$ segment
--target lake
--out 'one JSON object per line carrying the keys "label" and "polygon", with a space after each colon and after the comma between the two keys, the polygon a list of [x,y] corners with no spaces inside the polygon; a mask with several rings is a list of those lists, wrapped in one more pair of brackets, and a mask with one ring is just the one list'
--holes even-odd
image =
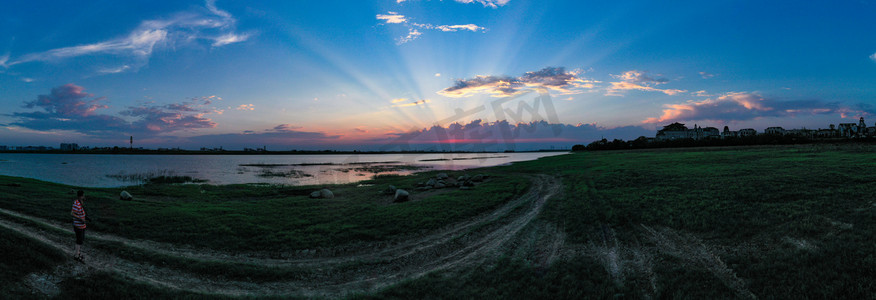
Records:
{"label": "lake", "polygon": [[507,164],[517,161],[533,160],[542,157],[564,154],[566,152],[534,152],[530,153],[439,153],[417,154],[355,154],[351,155],[329,154],[307,155],[136,155],[0,153],[0,175],[25,177],[71,185],[93,187],[114,187],[140,184],[145,179],[158,176],[188,176],[214,184],[262,183],[271,184],[301,185],[338,184],[370,179],[379,174],[394,174],[405,175],[420,171],[433,170],[458,170]]}

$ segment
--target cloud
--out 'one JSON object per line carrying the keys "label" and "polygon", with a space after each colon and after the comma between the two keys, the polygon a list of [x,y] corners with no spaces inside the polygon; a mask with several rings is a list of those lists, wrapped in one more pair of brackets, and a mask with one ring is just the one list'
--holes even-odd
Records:
{"label": "cloud", "polygon": [[434,75],[435,77],[439,77],[443,74],[439,73],[435,73]]}
{"label": "cloud", "polygon": [[715,74],[712,74],[702,71],[698,74],[704,79],[708,79],[712,78],[716,76]]}
{"label": "cloud", "polygon": [[567,71],[562,67],[547,67],[541,70],[533,72],[526,72],[523,76],[519,77],[484,75],[478,75],[470,79],[457,79],[454,85],[438,92],[439,95],[456,98],[467,97],[483,93],[490,94],[494,97],[507,97],[527,92],[533,90],[552,90],[564,95],[582,93],[588,89],[592,89],[597,81],[583,79],[577,76],[579,72]]}
{"label": "cloud", "polygon": [[653,135],[655,131],[636,126],[609,128],[600,127],[595,124],[552,124],[545,121],[511,124],[506,121],[486,122],[479,120],[474,120],[468,123],[454,123],[443,126],[437,126],[404,132],[390,133],[383,137],[364,141],[363,144],[383,144],[382,150],[390,151],[395,150],[427,150],[472,151],[498,151],[511,149],[524,150],[546,149],[552,146],[562,149],[567,149],[576,144],[584,144],[607,137],[612,138],[632,139],[644,135]]}
{"label": "cloud", "polygon": [[246,41],[251,35],[247,33],[243,34],[228,33],[214,39],[213,47],[219,47],[230,44],[240,42]]}
{"label": "cloud", "polygon": [[290,131],[294,131],[295,129],[299,129],[302,127],[298,126],[294,126],[289,124],[280,124],[271,129],[267,129],[266,131],[285,132]]}
{"label": "cloud", "polygon": [[106,99],[103,97],[93,98],[94,95],[84,92],[84,88],[73,84],[67,84],[52,89],[50,94],[46,95],[39,95],[36,100],[24,103],[26,108],[43,108],[47,113],[61,117],[87,116],[92,114],[97,110],[103,108],[108,108],[108,106],[99,103]]}
{"label": "cloud", "polygon": [[387,24],[400,24],[408,22],[404,15],[399,15],[398,13],[390,11],[387,15],[382,14],[378,14],[376,15],[376,19],[380,20],[384,20]]}
{"label": "cloud", "polygon": [[398,38],[397,41],[397,45],[400,45],[414,40],[418,38],[423,34],[416,29],[414,28],[409,28],[409,32],[407,36]]}
{"label": "cloud", "polygon": [[456,2],[468,4],[477,2],[481,4],[485,7],[496,8],[499,6],[503,6],[507,4],[510,0],[455,0]]}
{"label": "cloud", "polygon": [[644,120],[643,123],[665,123],[681,121],[707,120],[724,122],[756,119],[766,117],[790,117],[798,115],[809,115],[824,114],[855,110],[840,107],[839,103],[828,103],[816,100],[783,100],[764,97],[756,93],[736,92],[726,94],[717,98],[698,101],[690,101],[679,104],[666,104],[661,116]]}
{"label": "cloud", "polygon": [[102,69],[98,70],[98,73],[107,74],[111,74],[120,73],[130,69],[130,66],[126,65],[122,65],[122,66],[114,68],[110,68]]}
{"label": "cloud", "polygon": [[408,28],[408,35],[396,39],[396,44],[399,45],[415,40],[423,34],[423,33],[417,29],[429,30],[434,30],[444,32],[468,31],[477,32],[484,32],[488,29],[474,24],[450,25],[435,25],[427,23],[420,23],[412,22],[405,16],[392,11],[388,11],[387,14],[377,14],[376,19],[386,22],[383,24],[399,24]]}
{"label": "cloud", "polygon": [[408,98],[395,98],[397,99],[392,99],[391,102],[393,103],[397,103],[404,102],[408,101]]}
{"label": "cloud", "polygon": [[442,25],[434,26],[436,25],[427,24],[411,23],[415,26],[422,28],[435,30],[439,30],[443,32],[455,32],[461,30],[468,30],[473,32],[482,31],[482,32],[486,30],[486,28],[478,26],[474,24],[456,25]]}
{"label": "cloud", "polygon": [[239,110],[240,110],[247,111],[245,110],[253,111],[254,109],[254,105],[252,104],[241,104],[234,109]]}
{"label": "cloud", "polygon": [[680,93],[686,92],[686,90],[674,89],[660,89],[652,87],[626,82],[610,82],[611,85],[608,92],[605,96],[622,96],[624,95],[618,91],[630,90],[634,90],[651,91],[661,92],[668,95],[674,95]]}
{"label": "cloud", "polygon": [[186,106],[181,107],[172,104],[163,106],[149,106],[131,107],[127,110],[120,112],[120,114],[139,118],[131,124],[133,129],[150,133],[164,133],[190,129],[207,128],[214,128],[217,124],[209,119],[204,117],[205,113],[200,112],[190,113],[195,111]]}
{"label": "cloud", "polygon": [[210,111],[205,108],[211,98],[193,98],[186,102],[161,105],[146,105],[135,107],[129,107],[118,114],[122,116],[134,118],[132,122],[121,117],[98,113],[99,110],[110,108],[104,104],[105,98],[86,93],[83,87],[72,84],[66,84],[52,89],[48,95],[39,95],[36,100],[25,102],[24,108],[38,109],[38,111],[11,113],[19,120],[10,125],[41,131],[67,130],[93,136],[103,136],[136,134],[149,136],[182,130],[216,127],[216,123],[204,117]]}
{"label": "cloud", "polygon": [[221,146],[226,149],[241,149],[247,147],[253,147],[272,146],[273,148],[280,147],[285,147],[277,150],[291,149],[286,147],[324,147],[333,145],[337,145],[340,135],[330,135],[320,132],[314,132],[299,130],[301,127],[294,127],[287,124],[282,124],[270,129],[260,132],[249,130],[238,133],[201,135],[177,139],[177,143],[190,145],[194,147],[216,147]]}
{"label": "cloud", "polygon": [[669,80],[665,78],[655,78],[648,76],[646,72],[639,71],[635,70],[630,70],[632,71],[627,71],[620,75],[610,75],[625,82],[632,83],[639,83],[646,84],[650,83],[657,84],[663,84],[669,82]]}
{"label": "cloud", "polygon": [[623,96],[623,91],[632,90],[650,91],[661,92],[668,95],[674,95],[680,93],[686,92],[686,90],[674,89],[661,89],[653,87],[670,82],[668,79],[660,77],[657,78],[648,76],[647,72],[632,70],[619,75],[610,75],[613,77],[622,81],[616,82],[610,82],[611,85],[607,88],[606,96]]}
{"label": "cloud", "polygon": [[217,8],[213,0],[208,0],[205,5],[210,14],[206,14],[198,12],[186,12],[178,13],[168,18],[142,21],[139,26],[125,36],[94,43],[60,48],[39,52],[26,54],[14,59],[7,58],[2,64],[7,67],[30,62],[50,62],[90,55],[110,55],[118,57],[133,59],[120,67],[101,69],[97,73],[108,74],[116,73],[144,65],[156,48],[162,46],[168,46],[172,48],[199,40],[212,41],[212,46],[218,47],[247,40],[251,35],[250,33],[235,33],[235,25],[236,21],[229,13]]}
{"label": "cloud", "polygon": [[[408,100],[409,99],[405,99],[401,98],[403,99],[395,99],[394,98],[392,107],[407,107],[416,106],[424,104],[431,102],[432,101],[428,99],[424,99],[407,103],[401,103],[399,102],[404,102]],[[397,100],[405,100],[403,101],[395,101]]]}

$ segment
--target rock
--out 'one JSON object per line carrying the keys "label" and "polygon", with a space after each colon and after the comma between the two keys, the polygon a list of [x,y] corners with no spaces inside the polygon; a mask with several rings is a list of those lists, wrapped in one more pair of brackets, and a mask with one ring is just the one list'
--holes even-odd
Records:
{"label": "rock", "polygon": [[437,183],[438,182],[434,179],[429,179],[425,185],[428,186],[435,186]]}
{"label": "rock", "polygon": [[398,188],[393,185],[389,185],[387,189],[383,192],[386,194],[391,195],[396,193],[397,189]]}
{"label": "rock", "polygon": [[423,191],[424,191],[432,189],[432,187],[428,186],[420,186],[422,187],[418,187],[414,190]]}
{"label": "rock", "polygon": [[468,180],[462,183],[463,186],[470,186],[468,187],[474,186],[474,182],[472,180]]}
{"label": "rock", "polygon": [[446,184],[442,183],[443,182],[439,182],[433,187],[437,189],[444,188],[446,187]]}
{"label": "rock", "polygon": [[437,179],[440,180],[446,179],[450,177],[445,173],[438,173],[436,176]]}
{"label": "rock", "polygon": [[310,198],[318,198],[329,199],[334,198],[334,195],[331,191],[327,189],[320,189],[322,190],[315,191],[310,194]]}
{"label": "rock", "polygon": [[469,179],[469,176],[465,175],[461,176],[460,176],[457,178],[457,182],[463,182]]}
{"label": "rock", "polygon": [[402,189],[397,189],[394,196],[393,201],[394,202],[405,202],[410,200],[410,196],[408,192]]}
{"label": "rock", "polygon": [[473,188],[469,186],[462,186],[461,185],[460,190],[470,190]]}
{"label": "rock", "polygon": [[126,191],[122,191],[120,194],[120,200],[133,200],[133,196],[128,192]]}
{"label": "rock", "polygon": [[480,174],[476,175],[471,178],[471,181],[478,182],[480,182],[484,180],[484,175]]}

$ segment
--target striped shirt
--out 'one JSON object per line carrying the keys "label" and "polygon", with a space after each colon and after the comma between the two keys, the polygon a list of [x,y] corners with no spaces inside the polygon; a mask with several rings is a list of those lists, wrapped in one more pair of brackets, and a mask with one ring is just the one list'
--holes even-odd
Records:
{"label": "striped shirt", "polygon": [[78,198],[74,200],[72,210],[72,212],[75,217],[73,221],[73,225],[77,228],[81,229],[85,229],[86,225],[84,220],[86,216],[85,211],[81,203]]}

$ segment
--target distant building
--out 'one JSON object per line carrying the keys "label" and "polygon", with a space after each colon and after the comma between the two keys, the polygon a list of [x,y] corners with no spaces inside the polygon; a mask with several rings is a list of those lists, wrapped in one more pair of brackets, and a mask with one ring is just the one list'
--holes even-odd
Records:
{"label": "distant building", "polygon": [[8,147],[6,146],[0,146],[0,151],[7,151],[8,149]]}
{"label": "distant building", "polygon": [[765,129],[764,133],[768,135],[784,135],[786,134],[786,130],[781,127],[769,127]]}
{"label": "distant building", "polygon": [[747,129],[743,129],[739,130],[738,134],[740,137],[755,136],[757,135],[757,131],[755,129],[749,128],[745,128]]}
{"label": "distant building", "polygon": [[724,138],[733,138],[738,136],[738,132],[736,131],[730,131],[728,126],[724,126],[723,132],[721,133],[721,137]]}
{"label": "distant building", "polygon": [[838,132],[839,136],[848,138],[852,138],[863,137],[867,135],[868,130],[863,117],[860,116],[859,123],[842,123],[838,124]]}
{"label": "distant building", "polygon": [[65,151],[73,151],[78,150],[79,147],[78,144],[74,143],[61,143],[60,146],[60,150]]}
{"label": "distant building", "polygon": [[696,125],[693,129],[687,128],[684,124],[676,122],[668,125],[658,132],[656,136],[656,140],[692,139],[696,140],[710,138],[720,138],[720,133],[718,129],[714,127],[708,127],[704,128]]}

